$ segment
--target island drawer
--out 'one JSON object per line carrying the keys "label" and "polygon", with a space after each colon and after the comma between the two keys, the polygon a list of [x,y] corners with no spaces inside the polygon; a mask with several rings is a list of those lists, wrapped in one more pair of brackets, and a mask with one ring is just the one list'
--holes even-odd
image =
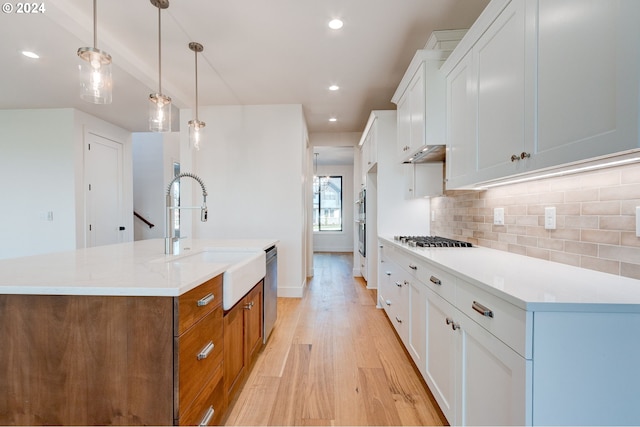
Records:
{"label": "island drawer", "polygon": [[219,425],[225,412],[224,403],[224,391],[223,370],[221,365],[215,371],[213,377],[205,385],[202,390],[196,397],[192,404],[179,414],[178,425]]}
{"label": "island drawer", "polygon": [[531,351],[526,346],[527,338],[531,336],[527,329],[531,327],[532,323],[526,311],[500,298],[462,280],[458,280],[456,290],[456,307],[470,318],[528,360],[532,358]]}
{"label": "island drawer", "polygon": [[181,334],[188,329],[200,319],[222,304],[222,275],[219,275],[182,295],[177,298],[177,312],[175,318],[177,325],[177,331],[176,336]]}
{"label": "island drawer", "polygon": [[222,361],[223,355],[223,320],[222,307],[219,306],[177,339],[178,368],[179,400],[179,407],[183,408],[190,405],[193,400],[200,392]]}

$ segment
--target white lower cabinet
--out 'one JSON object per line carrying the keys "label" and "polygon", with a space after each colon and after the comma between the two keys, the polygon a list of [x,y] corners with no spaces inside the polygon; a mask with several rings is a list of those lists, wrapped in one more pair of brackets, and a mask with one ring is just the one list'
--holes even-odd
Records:
{"label": "white lower cabinet", "polygon": [[513,342],[519,349],[519,344],[511,325],[520,327],[520,335],[528,337],[525,312],[515,307],[505,307],[505,302],[480,291],[474,297],[482,307],[496,313],[497,319],[485,316],[472,308],[472,285],[462,282],[432,265],[393,247],[384,246],[380,274],[384,276],[379,292],[379,299],[409,354],[428,385],[443,413],[451,425],[528,425],[532,424],[531,409],[526,406],[531,394],[531,362],[504,342]]}

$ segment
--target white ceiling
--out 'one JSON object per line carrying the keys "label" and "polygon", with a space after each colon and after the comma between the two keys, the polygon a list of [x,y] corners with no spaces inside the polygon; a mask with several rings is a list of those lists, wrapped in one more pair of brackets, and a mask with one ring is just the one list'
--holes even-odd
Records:
{"label": "white ceiling", "polygon": [[[188,42],[197,41],[205,46],[199,57],[199,105],[302,103],[309,132],[362,132],[371,109],[395,109],[390,100],[415,51],[423,47],[433,30],[469,28],[489,0],[173,0],[162,16],[162,92],[172,97],[176,108],[193,108],[195,100],[194,79],[194,53],[188,49]],[[87,104],[78,98],[77,48],[93,45],[92,0],[57,0],[44,2],[46,11],[40,14],[0,14],[0,109],[73,107],[104,119],[131,131],[147,131],[147,96],[158,89],[157,9],[147,0],[102,0],[98,2],[98,47],[113,55],[114,102],[108,106]],[[344,20],[344,28],[337,31],[328,29],[327,24],[335,16]],[[42,57],[38,60],[28,59],[19,53],[30,49]],[[340,85],[341,91],[331,93],[327,87],[332,84]],[[337,122],[328,122],[330,115],[338,118]],[[174,116],[174,130],[180,125]]]}

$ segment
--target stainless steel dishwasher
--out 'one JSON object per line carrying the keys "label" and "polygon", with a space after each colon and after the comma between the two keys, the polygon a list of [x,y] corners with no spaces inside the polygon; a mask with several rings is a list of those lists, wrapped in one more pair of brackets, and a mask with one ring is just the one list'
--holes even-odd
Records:
{"label": "stainless steel dishwasher", "polygon": [[271,333],[277,318],[277,249],[275,245],[266,250],[266,274],[264,280],[263,303],[263,337],[264,343],[266,343]]}

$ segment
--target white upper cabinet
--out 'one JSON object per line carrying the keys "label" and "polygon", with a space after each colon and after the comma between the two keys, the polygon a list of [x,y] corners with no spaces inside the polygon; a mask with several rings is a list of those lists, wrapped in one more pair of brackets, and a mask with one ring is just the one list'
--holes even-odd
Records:
{"label": "white upper cabinet", "polygon": [[605,155],[639,147],[638,126],[640,91],[640,2],[632,0],[493,0],[487,7],[442,67],[447,86],[447,188],[458,188]]}
{"label": "white upper cabinet", "polygon": [[397,145],[398,161],[403,162],[427,145],[445,144],[445,106],[446,100],[445,77],[439,70],[450,51],[438,50],[420,50],[416,53],[394,95],[391,101],[397,104]]}
{"label": "white upper cabinet", "polygon": [[544,167],[567,162],[585,159],[639,147],[638,135],[640,62],[640,3],[636,0],[602,0],[594,1],[572,0],[538,0],[538,29],[537,124],[538,135],[535,160],[535,167]]}

